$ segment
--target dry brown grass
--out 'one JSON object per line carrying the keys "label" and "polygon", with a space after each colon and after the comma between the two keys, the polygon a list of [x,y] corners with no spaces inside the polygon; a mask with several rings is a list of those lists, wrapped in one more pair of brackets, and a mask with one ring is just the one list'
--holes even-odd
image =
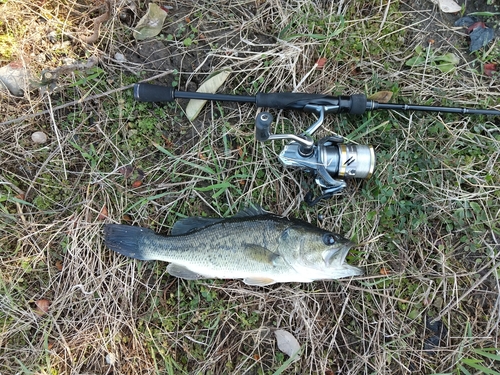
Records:
{"label": "dry brown grass", "polygon": [[[183,115],[184,102],[163,107],[133,102],[127,84],[159,75],[153,82],[165,84],[180,80],[179,89],[194,89],[212,72],[225,67],[234,71],[224,88],[225,92],[254,94],[259,91],[371,93],[392,89],[399,101],[499,108],[499,78],[481,75],[481,63],[499,55],[497,44],[475,58],[467,53],[463,31],[452,28],[427,4],[413,8],[396,2],[226,1],[174,2],[162,42],[134,42],[129,25],[119,19],[129,2],[116,0],[110,20],[103,25],[99,42],[90,46],[77,41],[102,9],[88,2],[6,0],[0,8],[0,30],[16,39],[10,58],[25,62],[36,76],[65,64],[86,63],[93,57],[99,62],[85,72],[70,69],[61,73],[50,96],[35,90],[19,99],[1,93],[0,158],[0,374],[272,374],[276,373],[353,374],[459,373],[464,358],[477,358],[486,367],[500,366],[498,361],[480,356],[474,349],[499,348],[499,280],[500,192],[498,119],[403,113],[375,113],[357,118],[329,116],[320,135],[338,133],[376,146],[379,164],[373,180],[350,183],[346,193],[309,209],[301,203],[312,181],[302,172],[282,169],[276,158],[282,147],[281,143],[257,144],[253,138],[254,107],[211,103],[191,125]],[[230,215],[252,200],[278,214],[304,219],[368,244],[353,251],[350,261],[366,268],[367,276],[351,280],[254,288],[237,281],[188,282],[169,277],[163,264],[134,262],[110,252],[102,243],[102,223],[127,221],[166,232],[181,215]],[[455,72],[444,74],[430,65],[412,69],[404,65],[416,47],[433,38],[432,53],[454,52],[461,60]],[[303,347],[302,360],[280,369],[287,357],[278,350],[272,331],[277,327],[291,332]],[[305,114],[275,111],[275,132],[302,132],[312,120]],[[426,351],[425,340],[432,336],[425,323],[433,319],[441,320],[448,332],[439,345]],[[49,143],[35,146],[29,137],[39,129],[49,135]],[[223,182],[232,184],[218,195],[202,189]],[[318,70],[314,64],[321,55],[329,58],[325,69]],[[40,312],[36,303],[43,299],[50,301],[48,313]],[[184,40],[193,33],[198,44],[186,45]],[[135,167],[130,177],[122,175],[126,165]],[[142,186],[133,186],[133,181],[145,174]],[[46,39],[49,32],[56,31],[56,43]],[[127,62],[116,60],[116,52],[126,55]],[[81,81],[96,72],[96,78]],[[155,144],[169,150],[166,155]]]}

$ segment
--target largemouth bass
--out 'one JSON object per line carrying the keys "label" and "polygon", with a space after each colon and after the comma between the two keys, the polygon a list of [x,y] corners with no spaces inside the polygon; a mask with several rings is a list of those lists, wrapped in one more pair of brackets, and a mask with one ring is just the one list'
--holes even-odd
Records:
{"label": "largemouth bass", "polygon": [[362,270],[346,263],[345,259],[349,250],[354,244],[341,236],[319,228],[301,220],[292,220],[271,214],[258,207],[252,207],[241,211],[233,217],[225,219],[211,218],[188,218],[178,221],[174,226],[170,236],[162,236],[149,229],[140,227],[117,224],[107,224],[104,229],[106,247],[126,256],[141,260],[159,260],[169,262],[167,270],[171,275],[185,279],[241,279],[248,285],[268,285],[280,282],[311,282],[315,280],[334,279],[364,274]]}

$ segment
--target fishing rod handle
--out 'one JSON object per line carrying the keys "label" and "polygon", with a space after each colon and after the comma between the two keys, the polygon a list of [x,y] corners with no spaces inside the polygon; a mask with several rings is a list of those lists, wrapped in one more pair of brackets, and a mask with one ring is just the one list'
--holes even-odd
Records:
{"label": "fishing rod handle", "polygon": [[147,83],[136,83],[133,88],[134,99],[141,102],[171,102],[175,100],[175,91],[174,87],[155,85]]}
{"label": "fishing rod handle", "polygon": [[308,112],[318,112],[318,107],[323,107],[326,113],[338,113],[361,114],[370,109],[372,105],[371,101],[368,101],[365,95],[359,94],[348,96],[331,96],[323,94],[295,93],[259,93],[255,96],[216,94],[211,93],[180,91],[168,86],[163,86],[146,83],[139,83],[134,85],[133,91],[135,100],[143,102],[171,102],[178,98],[187,99],[193,99],[217,101],[226,101],[244,103],[252,103],[261,108],[269,108],[293,110],[298,110]]}
{"label": "fishing rod handle", "polygon": [[368,101],[364,94],[357,94],[349,96],[333,96],[322,94],[296,93],[258,93],[256,96],[256,103],[257,107],[265,107],[270,108],[300,110],[307,112],[316,112],[318,107],[323,107],[326,113],[337,113],[362,114],[371,107],[371,101]]}

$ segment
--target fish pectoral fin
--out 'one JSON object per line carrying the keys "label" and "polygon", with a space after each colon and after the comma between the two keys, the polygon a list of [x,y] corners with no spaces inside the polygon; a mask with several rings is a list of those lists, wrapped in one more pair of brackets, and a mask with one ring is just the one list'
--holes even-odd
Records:
{"label": "fish pectoral fin", "polygon": [[276,280],[270,278],[264,277],[248,277],[244,279],[243,278],[243,282],[248,285],[259,286],[265,286],[270,285],[276,283]]}
{"label": "fish pectoral fin", "polygon": [[256,244],[245,244],[245,250],[248,257],[249,258],[255,261],[267,264],[271,264],[274,266],[278,265],[282,259],[280,255],[266,248]]}
{"label": "fish pectoral fin", "polygon": [[196,280],[201,279],[206,277],[190,270],[183,266],[182,266],[172,263],[167,266],[167,272],[171,275],[180,278],[188,280]]}

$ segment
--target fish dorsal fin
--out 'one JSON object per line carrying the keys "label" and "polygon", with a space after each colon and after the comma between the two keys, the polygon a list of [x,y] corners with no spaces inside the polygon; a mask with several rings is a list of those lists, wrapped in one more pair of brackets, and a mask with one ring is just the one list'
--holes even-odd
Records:
{"label": "fish dorsal fin", "polygon": [[259,205],[253,204],[252,205],[245,208],[241,210],[232,217],[235,218],[243,218],[256,216],[269,215],[270,213],[266,211],[261,207]]}
{"label": "fish dorsal fin", "polygon": [[[172,228],[171,235],[179,235],[191,233],[214,224],[221,222],[226,219],[220,218],[189,217],[187,217],[176,222]],[[265,211],[263,208],[258,205],[252,204],[251,206],[247,207],[235,214],[232,218],[247,218],[256,216],[269,215],[269,212]]]}
{"label": "fish dorsal fin", "polygon": [[243,282],[248,285],[257,286],[265,286],[270,285],[275,283],[277,282],[273,279],[265,277],[248,277],[244,279],[243,278]]}
{"label": "fish dorsal fin", "polygon": [[220,218],[213,218],[193,217],[189,217],[180,220],[175,223],[171,231],[171,235],[178,235],[187,234],[201,229],[220,222],[224,220]]}
{"label": "fish dorsal fin", "polygon": [[189,270],[186,267],[171,263],[167,267],[167,272],[171,275],[180,278],[188,280],[196,280],[204,278],[204,276]]}

